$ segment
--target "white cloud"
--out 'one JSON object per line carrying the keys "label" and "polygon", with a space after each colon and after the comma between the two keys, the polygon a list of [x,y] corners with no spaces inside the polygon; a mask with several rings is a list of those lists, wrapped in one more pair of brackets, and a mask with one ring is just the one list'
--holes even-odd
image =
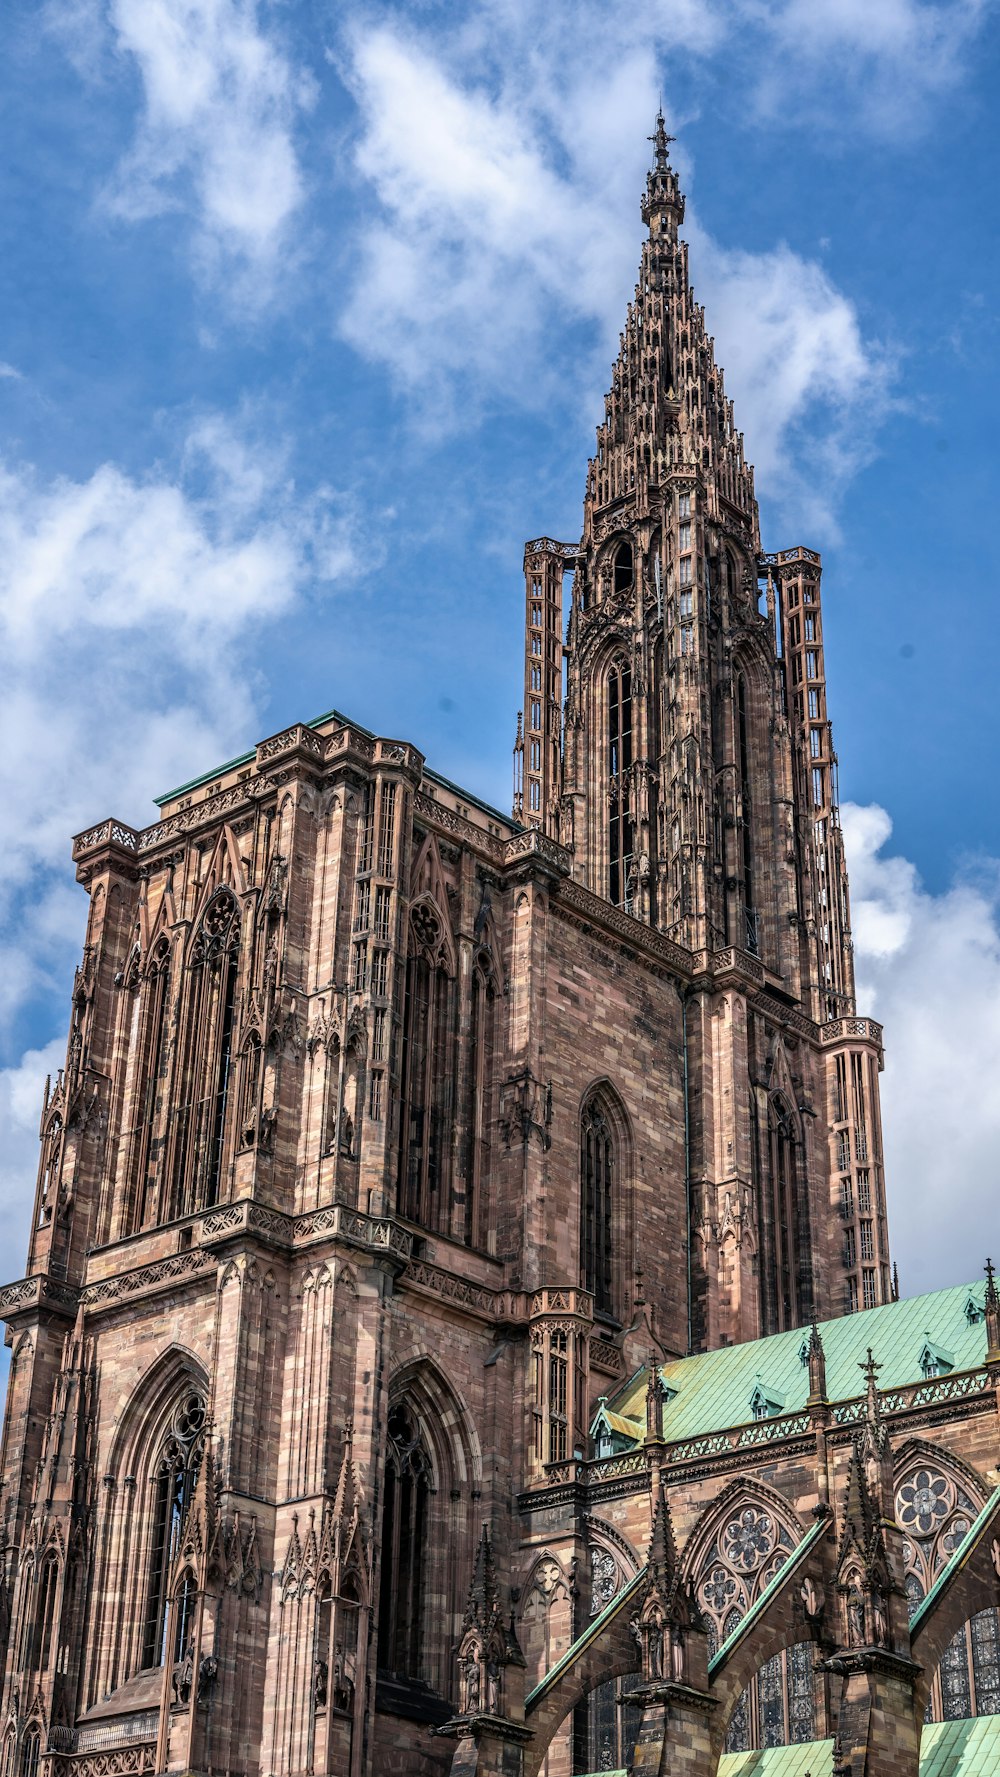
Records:
{"label": "white cloud", "polygon": [[178,473],[135,478],[106,463],[86,481],[41,481],[27,469],[0,466],[0,651],[5,663],[5,693],[0,712],[0,1011],[9,1016],[67,966],[78,936],[83,897],[69,890],[68,836],[105,812],[142,823],[149,815],[149,796],[228,752],[254,728],[257,681],[248,664],[248,644],[294,600],[301,586],[340,579],[353,569],[354,507],[325,488],[307,498],[297,494],[279,452],[257,448],[214,416],[191,428]]}
{"label": "white cloud", "polygon": [[303,201],[305,191],[294,138],[298,121],[315,97],[312,80],[294,65],[263,21],[267,9],[253,0],[55,0],[48,15],[70,49],[81,72],[92,77],[103,71],[94,46],[109,31],[117,60],[138,70],[143,97],[133,142],[109,184],[104,199],[115,214],[132,222],[178,208],[194,210],[202,269],[231,278],[234,260],[245,268],[236,288],[245,300],[261,300],[278,253],[288,254],[290,226]]}
{"label": "white cloud", "polygon": [[2,1258],[0,1282],[7,1282],[24,1274],[29,1226],[34,1197],[39,1154],[39,1123],[46,1076],[54,1078],[65,1059],[65,1038],[56,1038],[41,1049],[27,1051],[16,1066],[0,1069],[0,1126],[5,1131],[0,1157],[0,1252]]}
{"label": "white cloud", "polygon": [[11,380],[23,380],[23,373],[7,362],[0,361],[0,380],[6,379]]}
{"label": "white cloud", "polygon": [[[562,107],[555,117],[532,85],[489,92],[455,52],[382,23],[354,33],[350,76],[362,121],[355,161],[377,198],[377,215],[363,226],[356,276],[343,318],[344,331],[358,350],[386,364],[398,381],[419,399],[425,419],[444,427],[477,417],[482,406],[511,399],[541,407],[575,378],[582,408],[596,416],[638,262],[640,230],[636,199],[649,151],[635,120],[655,110],[654,38],[626,43],[600,87],[571,64],[560,71]],[[865,339],[856,309],[820,266],[783,245],[758,253],[725,251],[689,216],[693,282],[707,309],[750,453],[775,500],[789,508],[817,542],[829,534],[838,494],[871,452],[873,432],[888,399],[892,368],[880,347]],[[580,322],[591,349],[572,364],[557,342]]]}
{"label": "white cloud", "polygon": [[711,240],[691,217],[687,231],[691,244],[693,278],[717,344],[717,351],[758,478],[769,499],[794,514],[805,538],[822,543],[835,531],[835,508],[847,484],[873,454],[875,432],[892,399],[894,362],[882,346],[864,337],[856,308],[817,262],[805,259],[784,244],[766,252],[727,251]]}
{"label": "white cloud", "polygon": [[988,0],[857,0],[734,0],[733,13],[745,28],[759,32],[770,53],[761,54],[753,82],[759,112],[788,121],[804,118],[842,130],[849,121],[876,136],[910,136],[922,130],[928,122],[928,102],[949,92],[963,76],[970,44],[987,16]]}
{"label": "white cloud", "polygon": [[893,825],[883,808],[846,805],[842,812],[851,881],[859,1008],[885,1023],[886,1065],[882,1092],[891,1238],[905,1294],[978,1277],[988,1249],[995,1258],[1000,1244],[996,1178],[1000,1126],[1000,859],[967,864],[942,894],[931,894],[908,859],[884,855]]}

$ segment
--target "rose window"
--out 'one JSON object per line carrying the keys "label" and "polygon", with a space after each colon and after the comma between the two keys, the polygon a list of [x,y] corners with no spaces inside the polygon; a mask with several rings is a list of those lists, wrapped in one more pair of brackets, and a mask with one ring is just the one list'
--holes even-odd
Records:
{"label": "rose window", "polygon": [[903,1527],[922,1537],[931,1535],[948,1515],[954,1503],[953,1490],[950,1482],[942,1474],[934,1474],[926,1469],[919,1469],[900,1487],[896,1502],[898,1520]]}
{"label": "rose window", "polygon": [[774,1528],[770,1516],[765,1512],[758,1512],[748,1506],[727,1525],[723,1534],[724,1553],[737,1569],[748,1572],[757,1568],[774,1547]]}

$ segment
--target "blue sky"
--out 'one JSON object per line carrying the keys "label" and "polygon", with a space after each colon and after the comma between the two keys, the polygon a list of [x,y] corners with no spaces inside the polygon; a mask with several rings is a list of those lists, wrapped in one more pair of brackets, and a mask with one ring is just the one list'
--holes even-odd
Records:
{"label": "blue sky", "polygon": [[887,1026],[886,1116],[895,1247],[907,1291],[977,1275],[996,1224],[994,1179],[1000,1135],[1000,837],[997,832],[994,612],[1000,550],[995,529],[999,9],[983,0],[681,0],[638,8],[562,0],[354,7],[299,0],[12,0],[1,72],[6,150],[0,174],[0,646],[5,665],[0,727],[0,1108],[8,1120],[0,1230],[7,1276],[21,1271],[42,1078],[58,1061],[85,904],[68,864],[70,834],[108,812],[143,824],[154,796],[283,726],[337,704],[376,729],[413,738],[437,768],[506,807],[520,674],[521,544],[531,534],[578,535],[587,456],[637,264],[647,137],[661,92],[688,195],[692,271],[757,472],[766,548],[805,543],[823,549],[828,670],[851,860],[861,999]]}

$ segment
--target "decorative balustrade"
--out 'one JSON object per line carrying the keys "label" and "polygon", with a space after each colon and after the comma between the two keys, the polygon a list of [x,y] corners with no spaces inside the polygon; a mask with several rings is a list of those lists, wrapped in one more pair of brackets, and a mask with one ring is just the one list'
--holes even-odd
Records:
{"label": "decorative balustrade", "polygon": [[861,1017],[844,1017],[824,1023],[821,1028],[821,1037],[824,1044],[839,1043],[853,1038],[872,1042],[881,1048],[883,1039],[883,1027],[872,1019]]}

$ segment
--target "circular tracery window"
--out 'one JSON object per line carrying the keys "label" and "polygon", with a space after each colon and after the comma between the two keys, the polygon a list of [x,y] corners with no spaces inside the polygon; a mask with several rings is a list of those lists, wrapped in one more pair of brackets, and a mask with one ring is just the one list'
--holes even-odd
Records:
{"label": "circular tracery window", "polygon": [[898,1522],[903,1528],[921,1537],[930,1536],[942,1526],[955,1504],[955,1495],[953,1485],[943,1474],[935,1473],[927,1468],[920,1468],[898,1488],[896,1504]]}
{"label": "circular tracery window", "polygon": [[775,1536],[772,1520],[766,1512],[747,1507],[725,1527],[722,1540],[724,1552],[735,1567],[747,1573],[756,1569],[774,1547]]}

